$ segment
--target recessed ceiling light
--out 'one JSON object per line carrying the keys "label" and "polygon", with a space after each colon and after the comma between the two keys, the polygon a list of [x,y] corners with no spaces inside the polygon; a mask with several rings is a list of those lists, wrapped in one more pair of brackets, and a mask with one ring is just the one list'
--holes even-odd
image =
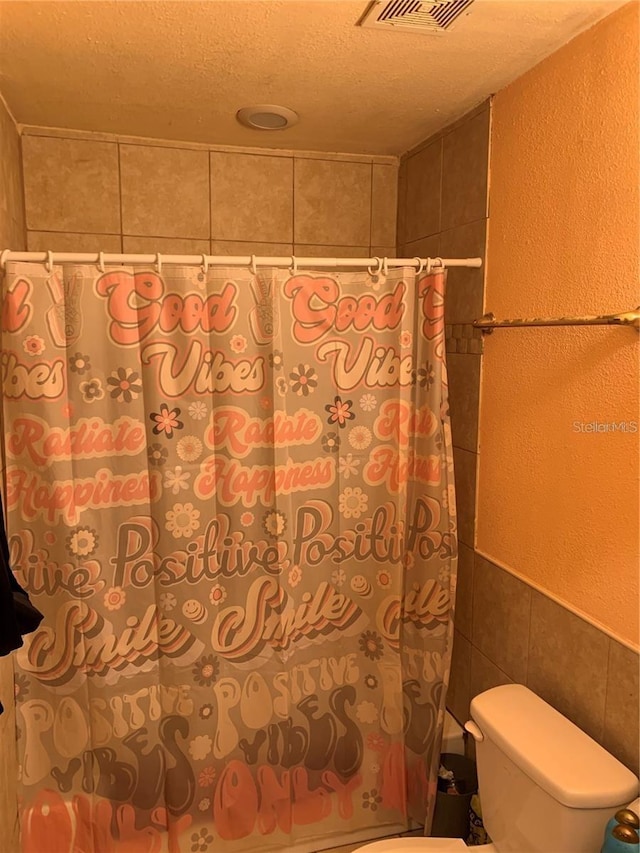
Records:
{"label": "recessed ceiling light", "polygon": [[265,130],[283,130],[295,124],[299,121],[299,115],[292,110],[281,106],[269,104],[261,104],[241,109],[237,112],[236,117],[240,123],[252,129]]}

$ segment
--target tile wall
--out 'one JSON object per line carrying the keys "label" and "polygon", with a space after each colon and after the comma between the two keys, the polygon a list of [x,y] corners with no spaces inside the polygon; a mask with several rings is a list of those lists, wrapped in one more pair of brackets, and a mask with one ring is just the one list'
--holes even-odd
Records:
{"label": "tile wall", "polygon": [[[482,339],[469,323],[483,314],[484,270],[450,269],[445,306],[451,414],[455,464],[459,534],[459,569],[452,668],[447,703],[450,710],[462,724],[469,718],[469,704],[473,696],[493,686],[516,681],[527,685],[637,773],[639,768],[639,655],[566,607],[475,551],[475,506],[477,461],[481,446],[477,430],[482,361]],[[401,254],[452,257],[485,256],[490,198],[488,167],[491,122],[489,103],[483,105],[403,156],[399,172],[398,249]]]}
{"label": "tile wall", "polygon": [[[18,850],[17,797],[17,761],[15,735],[15,708],[13,678],[13,660],[10,656],[0,657],[0,700],[5,708],[0,717],[0,837],[3,849],[10,853]],[[19,250],[26,249],[20,139],[14,122],[0,97],[0,249],[9,247]]]}
{"label": "tile wall", "polygon": [[178,143],[151,143],[95,134],[60,133],[30,129],[23,135],[23,147],[28,244],[29,250],[194,253],[231,254],[366,255],[395,255],[397,168],[396,158],[275,151],[256,153],[242,149],[214,149]]}
{"label": "tile wall", "polygon": [[[484,261],[488,216],[488,173],[490,105],[486,102],[461,119],[427,140],[402,157],[399,172],[398,251],[406,256],[481,257]],[[447,358],[450,388],[450,405],[456,477],[458,522],[461,557],[460,584],[466,583],[465,569],[474,545],[475,491],[478,444],[478,414],[482,341],[479,333],[469,324],[483,313],[484,269],[453,268],[448,271],[445,316],[447,327]],[[457,617],[464,622],[465,616],[459,612]]]}
{"label": "tile wall", "polygon": [[448,705],[455,717],[463,723],[469,716],[469,702],[477,694],[496,685],[515,682],[524,684],[580,727],[638,775],[639,769],[639,653],[614,639],[552,598],[461,544],[460,571],[457,598],[457,619]]}

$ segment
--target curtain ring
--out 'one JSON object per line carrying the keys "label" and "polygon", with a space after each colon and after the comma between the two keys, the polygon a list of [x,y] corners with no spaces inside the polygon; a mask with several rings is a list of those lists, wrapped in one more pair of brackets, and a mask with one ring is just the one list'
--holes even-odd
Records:
{"label": "curtain ring", "polygon": [[368,273],[372,276],[376,275],[380,275],[382,268],[382,260],[380,257],[374,256],[374,260],[376,261],[378,265],[377,269],[373,269],[371,266],[367,267]]}
{"label": "curtain ring", "polygon": [[255,253],[251,255],[250,268],[251,272],[255,277],[257,274],[256,257]]}
{"label": "curtain ring", "polygon": [[432,270],[432,260],[429,256],[426,260],[426,267],[425,267],[427,276],[428,275],[430,275]]}
{"label": "curtain ring", "polygon": [[289,269],[289,272],[292,277],[297,275],[298,270],[297,265],[297,260],[296,256],[292,255],[291,257],[292,265]]}
{"label": "curtain ring", "polygon": [[388,258],[385,256],[381,265],[381,269],[384,276],[387,277],[388,275]]}
{"label": "curtain ring", "polygon": [[49,251],[47,253],[47,259],[45,264],[45,268],[48,273],[51,274],[53,273],[53,252]]}
{"label": "curtain ring", "polygon": [[442,258],[441,257],[437,257],[434,259],[442,271],[443,270],[445,269],[445,265]]}
{"label": "curtain ring", "polygon": [[418,276],[423,272],[425,267],[425,263],[424,259],[421,258],[416,256],[413,260],[417,263],[417,267],[416,276]]}
{"label": "curtain ring", "polygon": [[205,276],[207,275],[208,271],[208,267],[207,258],[206,254],[203,253],[201,257],[202,257],[202,271]]}
{"label": "curtain ring", "polygon": [[0,269],[5,270],[6,268],[7,258],[8,254],[12,251],[8,249],[4,249],[0,254]]}
{"label": "curtain ring", "polygon": [[100,251],[98,257],[98,268],[101,273],[105,273],[104,258],[104,252]]}
{"label": "curtain ring", "polygon": [[155,268],[159,276],[162,272],[162,258],[160,253],[157,253]]}

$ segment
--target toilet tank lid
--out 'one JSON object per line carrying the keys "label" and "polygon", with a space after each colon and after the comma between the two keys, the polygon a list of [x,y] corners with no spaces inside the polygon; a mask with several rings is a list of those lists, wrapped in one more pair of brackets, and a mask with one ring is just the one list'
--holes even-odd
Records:
{"label": "toilet tank lid", "polygon": [[471,715],[485,736],[492,740],[523,772],[558,802],[568,807],[589,809],[613,807],[628,802],[638,794],[638,780],[635,775],[579,728],[530,690],[522,685],[512,684],[493,688],[474,697],[471,704]]}

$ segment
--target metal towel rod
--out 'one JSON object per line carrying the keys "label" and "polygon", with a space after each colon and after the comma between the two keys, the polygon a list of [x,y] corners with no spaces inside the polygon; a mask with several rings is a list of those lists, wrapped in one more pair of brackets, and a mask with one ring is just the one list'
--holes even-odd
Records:
{"label": "metal towel rod", "polygon": [[487,313],[478,320],[473,321],[473,326],[481,329],[484,334],[488,334],[497,328],[508,328],[552,326],[615,325],[635,327],[640,332],[640,305],[632,311],[614,314],[576,317],[546,318],[518,319],[496,320],[494,313]]}

